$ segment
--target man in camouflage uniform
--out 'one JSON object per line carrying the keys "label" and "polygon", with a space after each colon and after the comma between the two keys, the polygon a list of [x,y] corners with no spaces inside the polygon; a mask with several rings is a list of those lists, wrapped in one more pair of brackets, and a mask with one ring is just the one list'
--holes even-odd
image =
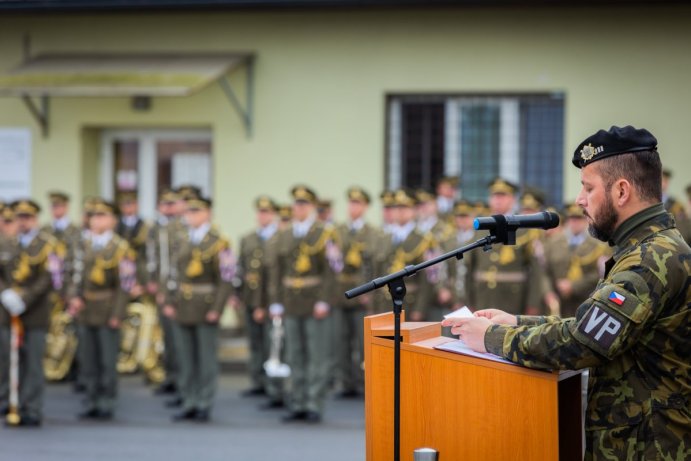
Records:
{"label": "man in camouflage uniform", "polygon": [[265,405],[266,409],[283,407],[282,387],[280,380],[269,378],[265,373],[264,364],[269,357],[269,350],[271,343],[272,323],[269,318],[268,312],[269,302],[268,263],[277,240],[278,224],[277,214],[278,205],[269,196],[260,196],[255,201],[257,229],[241,238],[238,264],[238,268],[242,278],[241,299],[246,310],[245,314],[250,353],[249,368],[251,387],[243,392],[243,396],[269,395],[269,402]]}
{"label": "man in camouflage uniform", "polygon": [[[432,236],[423,234],[416,229],[415,214],[416,199],[414,194],[404,189],[395,191],[393,199],[395,224],[392,228],[390,237],[381,241],[381,250],[377,255],[379,259],[375,264],[375,274],[384,275],[402,270],[407,266],[421,263],[433,255],[434,243]],[[433,272],[426,270],[406,279],[407,292],[404,303],[405,317],[406,321],[422,321],[428,314],[428,308],[433,295],[433,288],[431,281]],[[383,287],[376,292],[383,294],[380,309],[392,310],[392,300],[387,288]]]}
{"label": "man in camouflage uniform", "polygon": [[[468,270],[467,289],[469,306],[491,306],[501,308],[516,314],[535,313],[539,312],[544,292],[544,274],[535,256],[533,243],[537,230],[533,229],[528,230],[522,229],[516,233],[516,246],[494,245],[489,252],[470,252],[465,256]],[[515,201],[516,186],[508,181],[498,177],[489,184],[491,215],[512,213]]]}
{"label": "man in camouflage uniform", "polygon": [[574,154],[573,162],[581,171],[582,189],[577,200],[589,221],[591,235],[614,246],[614,256],[607,261],[605,275],[577,310],[575,318],[513,316],[497,310],[476,311],[476,318],[445,321],[474,350],[491,352],[528,367],[542,369],[590,369],[590,376],[586,422],[586,460],[687,460],[691,455],[691,381],[690,317],[691,295],[691,250],[675,227],[674,218],[664,210],[660,185],[661,166],[655,137],[646,130],[628,127],[601,130],[580,144]]}
{"label": "man in camouflage uniform", "polygon": [[[343,263],[336,266],[337,295],[364,283],[373,277],[373,256],[379,237],[377,230],[365,221],[365,214],[370,203],[370,195],[360,187],[352,187],[347,190],[348,206],[348,221],[340,224],[336,227],[335,241]],[[337,296],[333,314],[334,330],[333,339],[336,379],[341,387],[339,396],[345,398],[357,397],[364,389],[364,376],[362,368],[364,357],[364,317],[370,308],[371,296],[363,296],[350,300]]]}
{"label": "man in camouflage uniform", "polygon": [[23,329],[23,343],[19,351],[19,404],[20,426],[39,426],[42,422],[43,393],[44,389],[43,358],[47,330],[49,326],[51,305],[50,296],[53,288],[51,274],[48,269],[50,265],[50,260],[55,257],[54,250],[57,242],[49,235],[39,230],[38,220],[39,206],[33,200],[20,200],[12,203],[12,209],[16,217],[19,232],[16,242],[9,245],[10,261],[1,267],[4,273],[0,277],[0,299],[7,314],[0,317],[3,335],[9,335],[8,328],[11,317],[19,316]]}
{"label": "man in camouflage uniform", "polygon": [[86,389],[86,408],[78,417],[97,420],[111,420],[113,416],[117,392],[117,363],[119,348],[119,332],[130,293],[136,282],[136,271],[134,254],[126,241],[114,233],[117,218],[115,204],[98,199],[90,203],[89,238],[83,242],[83,270],[81,276],[74,279],[68,290],[69,299],[69,312],[78,319],[82,326],[80,339],[83,343],[81,371]]}
{"label": "man in camouflage uniform", "polygon": [[334,294],[332,266],[338,263],[327,258],[327,247],[333,243],[333,231],[316,218],[316,208],[317,196],[309,187],[299,185],[290,190],[294,200],[292,225],[279,233],[275,253],[270,265],[270,316],[283,316],[286,334],[286,358],[291,370],[291,384],[288,399],[289,413],[282,419],[286,422],[303,421],[316,424],[321,421],[324,403],[332,369],[331,338],[332,332],[330,315]]}
{"label": "man in camouflage uniform", "polygon": [[194,420],[201,422],[209,422],[219,372],[217,353],[218,344],[219,321],[228,300],[233,291],[232,281],[238,268],[228,240],[211,225],[211,199],[201,197],[188,200],[185,216],[188,232],[184,233],[174,259],[177,279],[175,285],[170,287],[164,314],[175,320],[178,328],[179,392],[183,400],[181,412],[173,416],[174,421]]}

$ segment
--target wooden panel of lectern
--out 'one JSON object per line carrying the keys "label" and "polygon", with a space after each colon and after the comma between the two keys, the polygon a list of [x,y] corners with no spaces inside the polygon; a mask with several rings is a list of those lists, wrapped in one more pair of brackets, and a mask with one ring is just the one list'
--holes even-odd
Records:
{"label": "wooden panel of lectern", "polygon": [[[439,451],[439,461],[522,460],[582,460],[582,413],[580,372],[546,372],[433,349],[437,345],[454,340],[441,336],[440,322],[403,322],[401,330],[401,461],[412,461],[415,448],[428,447]],[[394,327],[393,313],[369,316],[365,319],[366,445],[367,461],[390,461],[393,457],[393,417]]]}

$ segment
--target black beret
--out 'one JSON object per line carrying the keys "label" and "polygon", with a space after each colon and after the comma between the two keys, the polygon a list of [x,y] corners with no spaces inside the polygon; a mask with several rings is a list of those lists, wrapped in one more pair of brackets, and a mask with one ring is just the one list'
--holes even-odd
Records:
{"label": "black beret", "polygon": [[607,157],[621,154],[655,150],[657,146],[657,139],[648,131],[644,129],[637,129],[631,126],[621,127],[612,126],[609,131],[601,130],[584,140],[575,151],[572,162],[577,168],[581,168],[589,164]]}

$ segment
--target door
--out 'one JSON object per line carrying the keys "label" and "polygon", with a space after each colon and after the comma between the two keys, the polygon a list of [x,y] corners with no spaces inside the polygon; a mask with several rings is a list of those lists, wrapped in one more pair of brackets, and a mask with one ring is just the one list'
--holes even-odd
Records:
{"label": "door", "polygon": [[134,192],[137,196],[141,216],[148,219],[155,218],[157,197],[162,189],[179,186],[183,184],[192,184],[200,187],[205,196],[211,196],[212,186],[212,138],[209,130],[104,130],[102,136],[101,181],[101,195],[107,199],[117,201],[120,195],[127,192]]}

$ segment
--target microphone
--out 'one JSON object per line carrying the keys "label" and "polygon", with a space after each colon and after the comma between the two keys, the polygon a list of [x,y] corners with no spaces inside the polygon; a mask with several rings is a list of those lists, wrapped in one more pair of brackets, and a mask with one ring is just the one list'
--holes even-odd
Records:
{"label": "microphone", "polygon": [[523,215],[494,215],[490,217],[479,217],[474,220],[474,226],[475,230],[489,230],[491,231],[503,228],[507,228],[511,230],[515,230],[519,228],[530,228],[551,229],[558,226],[560,219],[558,213],[546,212]]}

